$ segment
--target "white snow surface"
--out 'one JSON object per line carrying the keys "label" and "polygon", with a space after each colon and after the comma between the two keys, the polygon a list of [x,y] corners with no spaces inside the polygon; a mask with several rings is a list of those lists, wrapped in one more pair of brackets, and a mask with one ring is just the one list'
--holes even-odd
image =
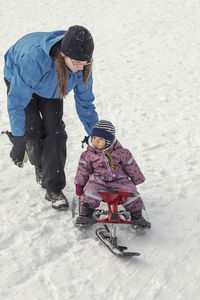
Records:
{"label": "white snow surface", "polygon": [[[199,122],[200,108],[200,2],[196,0],[112,0],[106,1],[90,0],[78,1],[45,0],[7,1],[1,0],[0,23],[0,64],[3,71],[3,56],[6,51],[18,38],[29,32],[65,29],[72,25],[78,24],[87,27],[91,32],[95,41],[94,68],[94,92],[96,97],[95,104],[100,119],[110,120],[116,127],[117,137],[123,146],[131,150],[146,178],[146,182],[138,187],[144,201],[152,229],[144,235],[138,235],[128,226],[121,226],[118,232],[119,239],[131,250],[141,252],[141,257],[121,259],[115,256],[96,239],[94,228],[81,230],[73,226],[71,212],[71,204],[74,193],[74,178],[81,151],[81,141],[85,132],[75,110],[73,92],[65,99],[64,118],[68,135],[68,155],[66,167],[67,183],[64,192],[70,201],[70,209],[65,212],[56,212],[44,198],[45,191],[35,183],[34,168],[28,162],[23,169],[17,168],[8,157],[11,145],[6,135],[0,135],[0,186],[1,190],[0,205],[0,300],[27,300],[75,300],[106,299],[131,300],[136,299],[155,300],[195,300],[200,299],[200,233],[200,183],[200,147]],[[0,89],[1,94],[0,131],[10,129],[6,106],[6,89],[2,75]]]}

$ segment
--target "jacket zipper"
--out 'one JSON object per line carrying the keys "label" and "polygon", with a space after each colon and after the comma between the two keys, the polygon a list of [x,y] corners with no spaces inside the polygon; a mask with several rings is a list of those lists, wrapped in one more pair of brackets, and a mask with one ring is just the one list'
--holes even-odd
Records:
{"label": "jacket zipper", "polygon": [[108,180],[111,181],[112,181],[113,177],[112,179],[112,174],[111,176],[109,175],[113,173],[112,172],[111,168],[108,161],[109,161],[107,157],[103,151],[103,153],[104,158],[106,165],[106,166],[108,170]]}

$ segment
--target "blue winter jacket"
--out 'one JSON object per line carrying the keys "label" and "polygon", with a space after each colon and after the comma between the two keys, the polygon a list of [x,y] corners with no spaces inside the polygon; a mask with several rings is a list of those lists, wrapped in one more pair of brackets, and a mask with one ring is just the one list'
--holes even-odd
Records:
{"label": "blue winter jacket", "polygon": [[[57,83],[55,59],[50,56],[50,48],[64,37],[66,31],[54,31],[52,32],[37,32],[28,34],[23,37],[12,46],[9,49],[5,55],[4,77],[11,83],[8,95],[8,110],[12,133],[15,136],[23,136],[25,128],[25,114],[24,109],[30,101],[33,93],[45,98],[58,98],[59,93],[58,88],[54,96],[55,87]],[[98,117],[93,104],[94,98],[95,100],[92,90],[92,74],[89,79],[87,85],[84,84],[82,78],[82,70],[75,73],[68,71],[68,93],[73,89],[77,113],[87,132],[90,136],[92,128],[98,120]]]}

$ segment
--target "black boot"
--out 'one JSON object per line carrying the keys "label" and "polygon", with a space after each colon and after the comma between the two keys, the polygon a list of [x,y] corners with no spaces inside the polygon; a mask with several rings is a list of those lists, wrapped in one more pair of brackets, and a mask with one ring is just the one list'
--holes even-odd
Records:
{"label": "black boot", "polygon": [[52,202],[52,208],[60,210],[64,210],[68,208],[69,206],[68,200],[67,199],[63,193],[62,191],[56,192],[51,192],[47,191],[45,197],[45,199]]}
{"label": "black boot", "polygon": [[133,223],[133,226],[138,227],[145,228],[149,228],[151,227],[151,223],[146,220],[142,215],[142,211],[140,210],[138,211],[132,212],[131,215],[131,219]]}
{"label": "black boot", "polygon": [[39,166],[35,166],[35,172],[36,180],[38,184],[42,185],[43,173],[42,175],[41,167]]}
{"label": "black boot", "polygon": [[79,215],[76,220],[76,224],[91,224],[97,222],[93,219],[92,218],[92,214],[93,216],[94,209],[88,207],[87,203],[84,203],[82,206],[81,204],[80,211]]}
{"label": "black boot", "polygon": [[93,209],[88,207],[88,206],[83,204],[81,208],[80,216],[82,217],[91,218],[92,218],[92,215],[94,210]]}

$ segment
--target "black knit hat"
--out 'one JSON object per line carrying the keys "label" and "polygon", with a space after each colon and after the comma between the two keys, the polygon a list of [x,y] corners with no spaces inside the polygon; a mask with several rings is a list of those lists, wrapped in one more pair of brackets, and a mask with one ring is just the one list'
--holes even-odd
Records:
{"label": "black knit hat", "polygon": [[94,42],[92,36],[88,30],[84,27],[82,26],[76,25],[70,27],[64,37],[61,43],[61,46],[60,51],[61,51],[67,56],[68,56],[73,59],[81,61],[89,61],[92,57],[93,52],[94,48]]}

